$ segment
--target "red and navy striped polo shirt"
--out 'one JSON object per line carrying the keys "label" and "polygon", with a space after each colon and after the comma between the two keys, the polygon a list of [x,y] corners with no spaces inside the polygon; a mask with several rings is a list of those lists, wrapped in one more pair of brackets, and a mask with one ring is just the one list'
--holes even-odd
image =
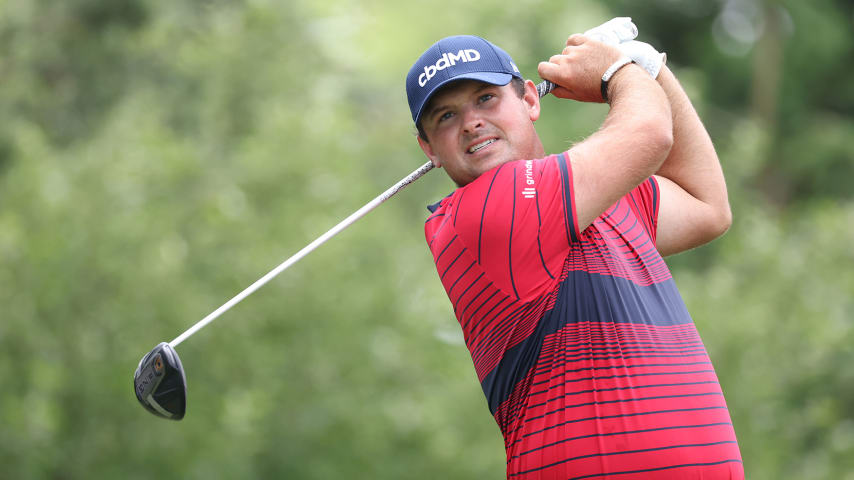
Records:
{"label": "red and navy striped polo shirt", "polygon": [[491,170],[442,200],[425,223],[425,234],[439,274],[461,328],[489,407],[505,438],[508,479],[742,479],[744,474],[740,453],[727,407],[709,357],[664,262],[655,247],[658,194],[656,179],[650,178],[613,205],[583,231],[577,231],[571,164],[566,153],[537,160],[510,162]]}

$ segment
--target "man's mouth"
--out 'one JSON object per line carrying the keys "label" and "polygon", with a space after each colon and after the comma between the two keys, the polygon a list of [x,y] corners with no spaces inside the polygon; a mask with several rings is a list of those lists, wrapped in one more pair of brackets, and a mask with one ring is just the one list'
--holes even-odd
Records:
{"label": "man's mouth", "polygon": [[476,144],[470,147],[467,151],[470,154],[476,153],[478,151],[495,142],[497,140],[493,138],[494,139],[488,139],[482,142]]}

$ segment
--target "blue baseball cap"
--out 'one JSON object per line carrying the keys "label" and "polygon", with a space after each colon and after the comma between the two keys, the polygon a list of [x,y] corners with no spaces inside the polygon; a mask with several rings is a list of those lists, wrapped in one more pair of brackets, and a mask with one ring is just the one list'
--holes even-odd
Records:
{"label": "blue baseball cap", "polygon": [[466,79],[477,80],[495,85],[507,85],[513,77],[522,78],[521,74],[510,56],[500,48],[485,39],[475,36],[463,35],[447,37],[438,41],[425,51],[408,72],[406,82],[407,97],[413,120],[418,125],[424,107],[434,93],[443,86],[454,81]]}

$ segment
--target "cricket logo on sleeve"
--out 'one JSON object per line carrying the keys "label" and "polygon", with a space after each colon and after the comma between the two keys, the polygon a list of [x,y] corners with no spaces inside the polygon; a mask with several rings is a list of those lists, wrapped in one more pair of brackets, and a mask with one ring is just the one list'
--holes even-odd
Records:
{"label": "cricket logo on sleeve", "polygon": [[528,159],[525,163],[525,187],[522,191],[523,197],[527,199],[531,199],[536,196],[536,192],[535,183],[533,177],[533,161]]}

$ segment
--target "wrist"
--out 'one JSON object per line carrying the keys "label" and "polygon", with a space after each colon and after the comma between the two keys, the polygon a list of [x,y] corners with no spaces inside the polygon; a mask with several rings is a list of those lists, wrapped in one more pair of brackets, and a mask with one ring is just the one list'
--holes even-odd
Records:
{"label": "wrist", "polygon": [[626,91],[635,89],[639,87],[649,79],[649,75],[638,65],[633,63],[629,63],[615,73],[608,83],[607,90],[607,104],[613,106],[615,101],[622,97]]}
{"label": "wrist", "polygon": [[600,85],[600,91],[602,99],[605,103],[610,103],[609,87],[611,86],[612,80],[615,75],[626,66],[632,63],[632,59],[627,56],[623,56],[608,67],[608,69],[602,74]]}

